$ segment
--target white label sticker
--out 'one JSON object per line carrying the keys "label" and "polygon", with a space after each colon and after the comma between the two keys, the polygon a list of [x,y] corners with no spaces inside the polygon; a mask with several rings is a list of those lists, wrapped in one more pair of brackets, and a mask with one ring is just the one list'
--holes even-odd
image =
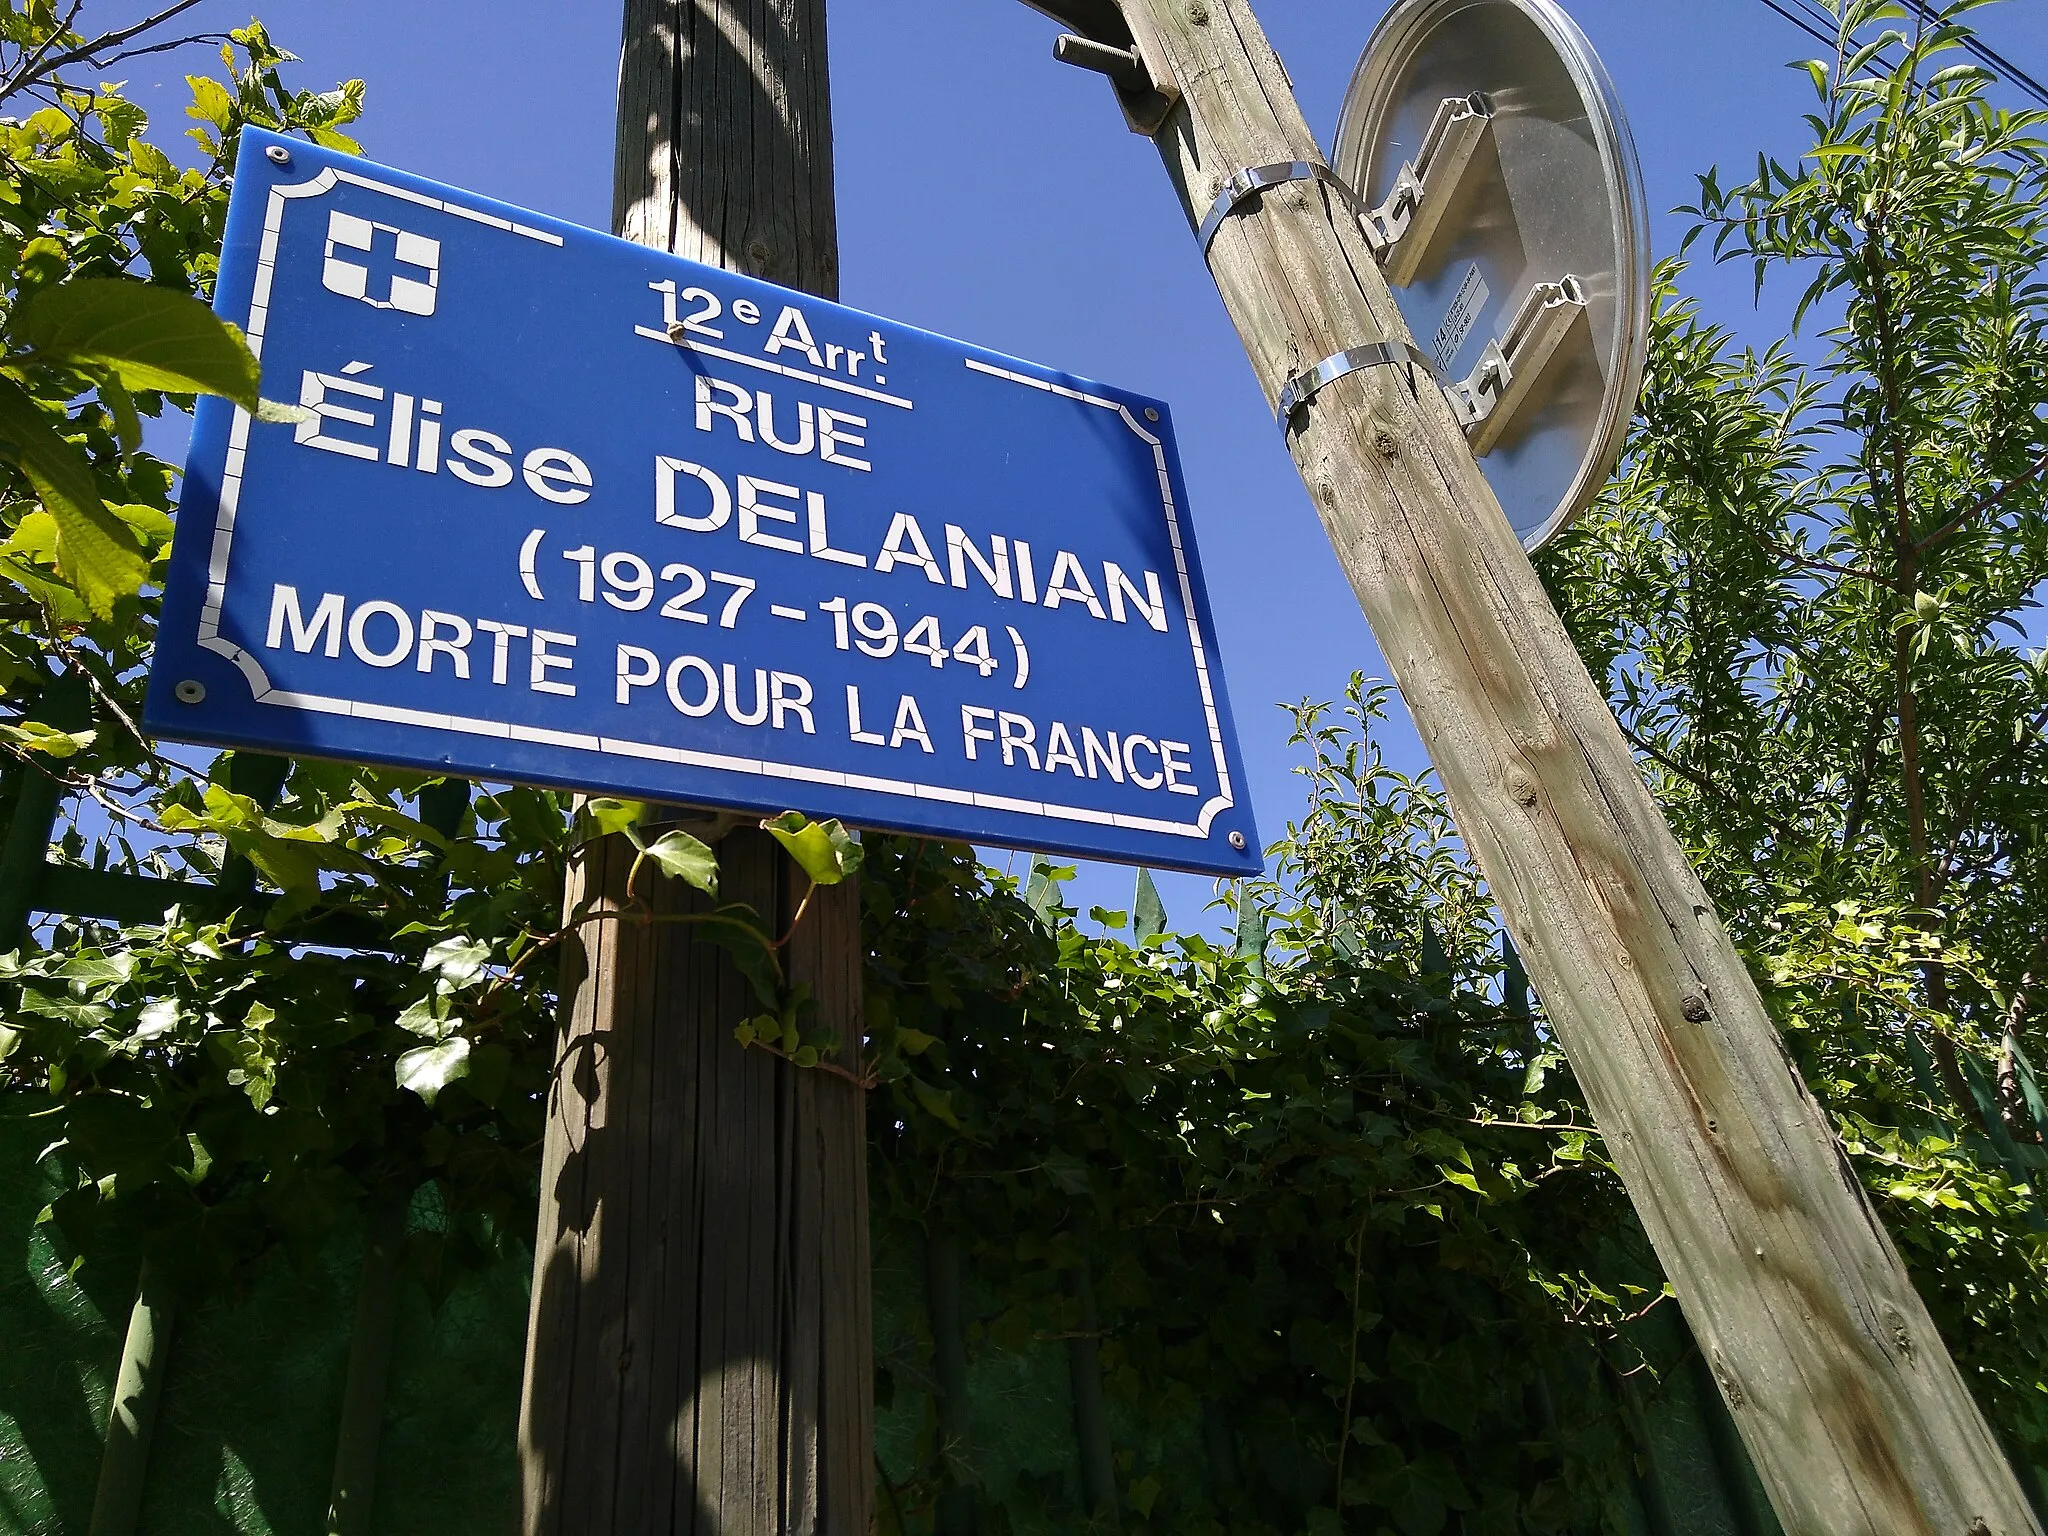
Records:
{"label": "white label sticker", "polygon": [[1432,356],[1440,372],[1448,373],[1490,298],[1490,291],[1476,262],[1470,268],[1435,335],[1432,345]]}

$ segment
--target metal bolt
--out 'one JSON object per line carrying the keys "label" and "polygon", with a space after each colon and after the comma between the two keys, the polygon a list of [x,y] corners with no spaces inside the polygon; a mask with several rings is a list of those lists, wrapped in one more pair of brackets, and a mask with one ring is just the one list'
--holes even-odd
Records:
{"label": "metal bolt", "polygon": [[292,155],[290,150],[281,145],[271,145],[266,150],[266,157],[274,163],[282,167],[289,166],[292,162]]}
{"label": "metal bolt", "polygon": [[1156,408],[1148,407],[1144,411],[1144,415],[1148,422],[1157,423],[1161,418],[1160,413]]}
{"label": "metal bolt", "polygon": [[201,682],[191,679],[179,681],[174,690],[175,696],[179,701],[188,705],[196,705],[203,702],[207,695],[207,690]]}
{"label": "metal bolt", "polygon": [[1248,847],[1247,839],[1243,831],[1234,831],[1229,834],[1229,841],[1234,850],[1243,851]]}

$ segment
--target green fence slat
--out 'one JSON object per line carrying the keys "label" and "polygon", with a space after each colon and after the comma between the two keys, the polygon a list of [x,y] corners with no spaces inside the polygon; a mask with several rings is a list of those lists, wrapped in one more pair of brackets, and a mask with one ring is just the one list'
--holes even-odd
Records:
{"label": "green fence slat", "polygon": [[37,910],[67,916],[89,918],[124,924],[153,924],[162,922],[166,912],[177,905],[192,908],[211,905],[218,894],[205,884],[109,871],[97,871],[77,866],[47,865],[42,872],[35,900]]}
{"label": "green fence slat", "polygon": [[24,768],[4,846],[0,844],[0,950],[12,949],[20,942],[38,905],[42,886],[41,874],[62,797],[61,786],[45,774]]}

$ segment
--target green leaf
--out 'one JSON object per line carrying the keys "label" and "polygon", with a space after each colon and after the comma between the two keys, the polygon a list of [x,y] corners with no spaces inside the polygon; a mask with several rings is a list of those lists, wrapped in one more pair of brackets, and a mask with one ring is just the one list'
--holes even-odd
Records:
{"label": "green leaf", "polygon": [[188,1133],[184,1141],[190,1158],[189,1166],[181,1167],[174,1163],[173,1171],[182,1182],[191,1188],[197,1188],[204,1183],[213,1166],[214,1160],[211,1150],[198,1135]]}
{"label": "green leaf", "polygon": [[1247,961],[1255,974],[1264,974],[1264,959],[1269,933],[1269,917],[1267,911],[1255,898],[1247,894],[1239,906],[1237,928],[1234,945],[1234,953],[1237,958]]}
{"label": "green leaf", "polygon": [[1445,1165],[1439,1165],[1439,1171],[1445,1179],[1453,1184],[1466,1189],[1476,1194],[1485,1194],[1474,1175]]}
{"label": "green leaf", "polygon": [[28,394],[14,381],[0,377],[0,450],[15,459],[56,524],[58,569],[99,617],[111,619],[116,602],[139,592],[149,568],[128,528],[103,505],[85,452],[61,436]]}
{"label": "green leaf", "polygon": [[102,401],[114,420],[117,441],[123,454],[132,456],[141,451],[143,444],[142,424],[131,394],[113,369],[94,370],[95,381]]}
{"label": "green leaf", "polygon": [[1149,869],[1141,868],[1138,873],[1134,905],[1134,937],[1141,944],[1148,939],[1165,934],[1167,927],[1167,915]]}
{"label": "green leaf", "polygon": [[274,1093],[279,1059],[276,1047],[267,1026],[275,1021],[275,1013],[264,1004],[256,1003],[251,1005],[239,1030],[216,1027],[207,1037],[207,1046],[217,1059],[230,1067],[226,1077],[229,1084],[243,1089],[253,1106],[260,1111],[268,1105]]}
{"label": "green leaf", "polygon": [[608,798],[595,798],[584,802],[583,812],[600,836],[627,831],[637,825],[648,812],[644,803]]}
{"label": "green leaf", "polygon": [[695,837],[679,829],[670,831],[642,850],[647,858],[651,859],[666,873],[715,898],[718,892],[718,862],[715,850]]}
{"label": "green leaf", "polygon": [[64,732],[39,721],[28,719],[18,725],[0,724],[0,741],[11,744],[24,751],[39,752],[58,759],[70,758],[90,745],[97,735],[97,731]]}
{"label": "green leaf", "polygon": [[0,555],[17,555],[56,561],[59,537],[55,521],[47,511],[35,510],[22,516],[12,535],[0,549]]}
{"label": "green leaf", "polygon": [[89,989],[104,990],[124,984],[133,977],[139,962],[132,952],[107,953],[87,951],[74,955],[57,968],[56,975]]}
{"label": "green leaf", "polygon": [[[1994,1150],[2016,1184],[2030,1184],[2036,1176],[2033,1171],[2034,1158],[2026,1156],[2029,1151],[2039,1154],[2036,1148],[2022,1148],[2015,1140],[2005,1122],[1996,1085],[1984,1062],[1971,1051],[1958,1051],[1959,1063],[1975,1104],[1978,1119]],[[2036,1233],[2048,1231],[2048,1217],[2044,1215],[2038,1203],[2030,1202],[2025,1213],[2028,1224]]]}
{"label": "green leaf", "polygon": [[2004,1046],[2012,1054],[2024,1100],[2035,1122],[2036,1131],[2044,1140],[2048,1140],[2048,1099],[2044,1096],[2034,1069],[2018,1040],[2008,1034]]}
{"label": "green leaf", "polygon": [[108,510],[131,530],[142,542],[146,549],[160,549],[169,544],[174,532],[174,522],[167,513],[157,508],[144,505],[116,503],[108,505]]}
{"label": "green leaf", "polygon": [[318,145],[345,153],[360,155],[363,151],[360,142],[347,135],[326,126],[310,126],[307,130],[308,136]]}
{"label": "green leaf", "polygon": [[194,75],[186,77],[193,94],[193,102],[186,110],[186,115],[225,131],[235,115],[235,100],[221,83],[208,77]]}
{"label": "green leaf", "polygon": [[442,1089],[452,1082],[467,1076],[469,1072],[471,1048],[467,1038],[457,1035],[437,1044],[428,1045],[404,1053],[396,1063],[396,1086],[414,1093],[431,1105]]}
{"label": "green leaf", "polygon": [[1070,1151],[1057,1150],[1047,1155],[1041,1166],[1059,1190],[1068,1195],[1079,1196],[1089,1194],[1091,1187],[1088,1166],[1084,1159]]}
{"label": "green leaf", "polygon": [[1031,875],[1025,890],[1025,903],[1039,923],[1048,928],[1056,927],[1055,915],[1061,908],[1060,880],[1073,872],[1057,870],[1042,854],[1034,858]]}
{"label": "green leaf", "polygon": [[41,290],[18,311],[9,330],[12,339],[59,363],[110,370],[126,388],[224,396],[252,412],[258,408],[260,366],[237,328],[222,320],[199,300],[171,289],[133,279],[77,279]]}
{"label": "green leaf", "polygon": [[841,883],[860,868],[863,856],[860,846],[837,820],[814,824],[800,813],[791,811],[763,823],[763,827],[784,847],[816,884],[826,886]]}
{"label": "green leaf", "polygon": [[[778,960],[768,940],[750,921],[735,916],[715,918],[702,926],[700,932],[706,940],[726,950],[743,977],[749,981],[763,1006],[771,1010],[779,1009],[782,977]],[[729,912],[742,911],[752,915],[749,908],[726,908]]]}
{"label": "green leaf", "polygon": [[136,1027],[129,1037],[129,1043],[149,1044],[174,1031],[182,1020],[178,1002],[170,997],[149,1002],[140,1012]]}
{"label": "green leaf", "polygon": [[493,955],[490,946],[462,938],[451,938],[438,943],[431,948],[423,959],[421,968],[426,974],[437,974],[444,989],[457,990],[473,985],[483,978]]}
{"label": "green leaf", "polygon": [[1141,1519],[1149,1519],[1153,1508],[1159,1496],[1164,1490],[1164,1485],[1155,1477],[1147,1476],[1134,1481],[1128,1489],[1127,1498],[1129,1505],[1137,1512]]}
{"label": "green leaf", "polygon": [[924,1110],[954,1130],[963,1129],[952,1107],[950,1092],[941,1092],[920,1078],[912,1078],[911,1083],[916,1098]]}
{"label": "green leaf", "polygon": [[398,1027],[428,1040],[438,1042],[446,1037],[449,1005],[446,995],[437,992],[414,1003],[402,1012],[396,1020]]}

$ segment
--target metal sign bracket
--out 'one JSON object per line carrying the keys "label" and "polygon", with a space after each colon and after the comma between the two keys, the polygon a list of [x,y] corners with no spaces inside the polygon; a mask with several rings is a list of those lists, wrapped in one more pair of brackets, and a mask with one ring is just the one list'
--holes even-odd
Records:
{"label": "metal sign bracket", "polygon": [[[1224,222],[1251,197],[1269,189],[1296,181],[1317,181],[1329,188],[1355,213],[1371,233],[1371,212],[1353,189],[1325,164],[1294,160],[1247,168],[1234,173],[1223,185],[1197,232],[1198,244],[1205,258]],[[1378,252],[1380,242],[1375,238],[1374,247]]]}
{"label": "metal sign bracket", "polygon": [[[1411,390],[1417,389],[1416,367],[1443,391],[1477,456],[1485,456],[1507,436],[1577,324],[1587,313],[1587,299],[1578,278],[1568,275],[1557,282],[1536,283],[1525,296],[1504,336],[1488,342],[1477,365],[1464,380],[1445,383],[1422,351],[1411,344],[1377,341],[1341,352],[1288,379],[1277,402],[1277,417],[1284,432],[1295,414],[1328,385],[1354,372],[1377,366],[1408,366]],[[1220,199],[1210,219],[1229,211]],[[1278,171],[1287,167],[1262,167],[1259,172]],[[1257,174],[1248,171],[1232,182]]]}
{"label": "metal sign bracket", "polygon": [[1570,274],[1557,282],[1535,284],[1525,296],[1505,334],[1487,344],[1478,364],[1465,379],[1444,388],[1477,456],[1487,455],[1506,435],[1533,395],[1546,370],[1558,357],[1574,325],[1588,313],[1584,287]]}
{"label": "metal sign bracket", "polygon": [[1418,366],[1433,383],[1436,377],[1428,359],[1413,344],[1376,341],[1339,353],[1292,377],[1282,388],[1277,405],[1277,418],[1284,433],[1288,429],[1295,413],[1306,405],[1324,388],[1349,374],[1373,367],[1408,367],[1411,393],[1419,391],[1414,371]]}
{"label": "metal sign bracket", "polygon": [[1102,74],[1111,81],[1131,131],[1149,138],[1155,135],[1181,97],[1165,53],[1149,21],[1138,13],[1124,14],[1109,0],[1026,0],[1034,8],[1076,29],[1076,34],[1058,37],[1053,48],[1056,61]]}
{"label": "metal sign bracket", "polygon": [[1373,241],[1390,285],[1403,288],[1413,282],[1431,252],[1448,210],[1457,202],[1456,194],[1492,127],[1494,111],[1483,95],[1475,93],[1464,97],[1446,98],[1441,104],[1416,158],[1401,165],[1387,199],[1363,218],[1369,238]]}

